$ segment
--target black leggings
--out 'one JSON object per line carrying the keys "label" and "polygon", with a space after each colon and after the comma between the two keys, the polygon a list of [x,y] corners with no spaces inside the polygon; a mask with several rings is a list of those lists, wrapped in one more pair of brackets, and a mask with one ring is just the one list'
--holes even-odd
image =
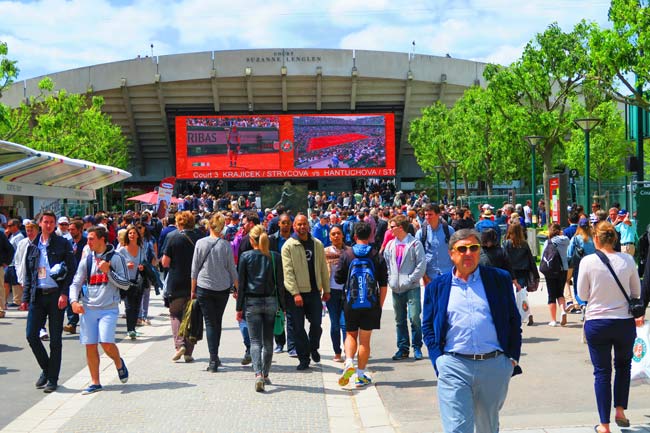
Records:
{"label": "black leggings", "polygon": [[139,313],[141,303],[143,294],[143,290],[141,288],[132,286],[126,293],[125,300],[125,309],[127,328],[127,332],[135,331],[136,324]]}
{"label": "black leggings", "polygon": [[218,357],[220,341],[222,330],[222,322],[223,316],[230,294],[229,290],[218,291],[205,289],[197,287],[197,297],[204,319],[206,331],[206,335],[211,361],[217,361]]}

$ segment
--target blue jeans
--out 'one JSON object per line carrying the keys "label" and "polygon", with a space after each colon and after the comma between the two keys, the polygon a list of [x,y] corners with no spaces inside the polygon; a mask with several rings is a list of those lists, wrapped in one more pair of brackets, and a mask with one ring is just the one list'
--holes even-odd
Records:
{"label": "blue jeans", "polygon": [[220,340],[222,332],[222,325],[223,315],[230,295],[229,290],[219,291],[209,290],[197,287],[197,297],[204,319],[206,331],[206,338],[208,345],[210,357],[210,361],[217,361],[219,352]]}
{"label": "blue jeans", "polygon": [[409,336],[407,322],[407,316],[411,325],[411,342],[413,348],[421,349],[422,345],[421,314],[420,286],[401,293],[393,293],[392,295],[396,326],[397,342],[397,346],[399,350],[405,353],[409,353]]}
{"label": "blue jeans", "polygon": [[344,290],[332,289],[330,298],[326,303],[331,324],[330,329],[330,335],[334,352],[336,354],[342,354],[341,341],[345,341],[346,332],[345,325],[345,318],[343,312],[343,304]]}
{"label": "blue jeans", "polygon": [[448,354],[444,354],[435,361],[439,372],[437,388],[441,420],[444,432],[467,433],[473,433],[476,426],[476,432],[486,433],[499,431],[499,423],[498,414],[506,399],[510,379],[513,372],[513,367],[509,358],[502,354],[495,358],[476,361],[453,356]]}
{"label": "blue jeans", "polygon": [[[60,372],[62,353],[62,335],[64,314],[65,310],[60,310],[58,307],[59,292],[45,295],[41,294],[39,289],[36,288],[37,292],[34,302],[30,303],[27,318],[26,334],[27,340],[38,363],[41,369],[52,383],[57,384]],[[49,356],[39,336],[39,331],[45,324],[47,319],[49,326],[49,340],[50,352]]]}
{"label": "blue jeans", "polygon": [[601,423],[610,423],[610,415],[612,404],[612,388],[611,384],[612,368],[611,352],[614,348],[614,366],[615,370],[613,391],[614,397],[614,407],[621,406],[626,409],[628,404],[632,351],[636,335],[634,319],[608,319],[586,320],[584,329],[591,360],[594,367],[594,386],[598,410]]}
{"label": "blue jeans", "polygon": [[[311,292],[309,293],[301,293],[303,301],[303,307],[297,307],[294,302],[293,296],[287,294],[287,307],[290,312],[293,321],[292,325],[295,342],[295,347],[300,361],[304,363],[309,363],[311,352],[318,350],[320,345],[320,339],[322,332],[321,324],[322,322],[322,306],[320,292]],[[310,322],[309,335],[305,330],[305,317]]]}
{"label": "blue jeans", "polygon": [[260,374],[264,376],[268,376],[272,360],[273,352],[273,331],[278,302],[275,296],[260,298],[247,298],[245,301],[245,315],[248,326],[250,338],[250,351],[253,368],[256,374]]}

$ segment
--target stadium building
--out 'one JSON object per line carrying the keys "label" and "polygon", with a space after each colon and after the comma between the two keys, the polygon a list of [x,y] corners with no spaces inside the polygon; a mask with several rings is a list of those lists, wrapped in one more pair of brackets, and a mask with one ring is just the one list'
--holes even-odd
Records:
{"label": "stadium building", "polygon": [[[353,187],[355,179],[390,177],[405,189],[424,174],[416,162],[413,149],[408,141],[409,122],[420,115],[422,109],[437,101],[450,106],[472,85],[484,85],[483,70],[486,64],[445,57],[374,51],[322,49],[258,49],[254,50],[214,51],[140,58],[91,66],[50,74],[57,88],[74,93],[86,92],[105,98],[103,110],[118,124],[129,141],[131,183],[157,185],[161,179],[170,176],[188,180],[220,179],[228,190],[260,190],[260,185],[287,180],[307,184],[310,189],[347,190]],[[3,103],[14,106],[39,92],[38,83],[42,76],[14,83],[3,95]]]}

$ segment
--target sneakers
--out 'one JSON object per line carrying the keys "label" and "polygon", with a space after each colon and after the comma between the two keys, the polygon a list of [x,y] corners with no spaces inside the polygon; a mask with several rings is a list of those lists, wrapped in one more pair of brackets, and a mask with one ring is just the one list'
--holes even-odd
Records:
{"label": "sneakers", "polygon": [[[122,365],[122,367],[117,369],[118,375],[121,382],[122,384],[127,383],[129,376],[128,370],[126,365],[123,359],[121,358],[120,358]],[[101,390],[101,385],[99,385],[99,386]]]}
{"label": "sneakers", "polygon": [[251,364],[252,360],[250,353],[247,351],[242,359],[240,363],[244,366],[247,365]]}
{"label": "sneakers", "polygon": [[266,377],[265,375],[263,379],[265,384],[266,385],[271,385],[272,383],[268,375]]}
{"label": "sneakers", "polygon": [[257,375],[259,376],[256,376],[255,385],[255,391],[258,392],[262,392],[264,391],[265,383],[264,379],[261,375]]}
{"label": "sneakers", "polygon": [[338,380],[338,384],[342,387],[347,385],[348,384],[350,379],[355,372],[356,371],[353,364],[349,362],[344,368]]}
{"label": "sneakers", "polygon": [[217,361],[210,361],[206,371],[213,373],[217,373],[218,371],[218,367],[219,365]]}
{"label": "sneakers", "polygon": [[186,355],[188,354],[184,355],[184,362],[187,363],[191,363],[195,360],[194,359],[191,355]]}
{"label": "sneakers", "polygon": [[58,386],[56,382],[48,381],[46,386],[43,388],[44,393],[51,393],[57,390]]}
{"label": "sneakers", "polygon": [[185,346],[181,346],[176,352],[172,359],[172,361],[177,361],[185,354],[186,350]]}
{"label": "sneakers", "polygon": [[38,389],[43,389],[46,385],[48,381],[47,376],[45,373],[46,372],[42,372],[39,377],[35,384],[35,387]]}
{"label": "sneakers", "polygon": [[100,391],[103,389],[102,385],[98,384],[92,384],[82,391],[82,395],[86,395],[95,393]]}
{"label": "sneakers", "polygon": [[311,353],[311,357],[314,362],[314,363],[318,363],[321,361],[321,357],[318,351],[317,350],[313,350]]}
{"label": "sneakers", "polygon": [[562,326],[566,326],[567,322],[567,315],[564,311],[561,315],[561,320],[560,325]]}
{"label": "sneakers", "polygon": [[296,358],[298,357],[297,351],[294,348],[293,350],[289,350],[288,353],[289,357]]}
{"label": "sneakers", "polygon": [[276,347],[275,347],[273,352],[276,353],[282,353],[283,351],[283,346],[281,345],[276,345]]}
{"label": "sneakers", "polygon": [[341,354],[339,353],[340,354],[335,354],[332,361],[340,363],[344,361]]}
{"label": "sneakers", "polygon": [[129,331],[128,330],[127,335],[131,340],[135,340],[137,336],[136,332],[134,331]]}
{"label": "sneakers", "polygon": [[76,334],[76,326],[71,324],[68,324],[63,327],[63,329],[64,331],[70,334]]}
{"label": "sneakers", "polygon": [[533,317],[533,315],[529,315],[528,319],[527,326],[533,326],[534,322]]}
{"label": "sneakers", "polygon": [[421,349],[419,348],[414,348],[414,358],[417,362],[417,360],[421,360],[423,359],[423,355]]}
{"label": "sneakers", "polygon": [[309,361],[309,360],[305,361],[301,361],[299,364],[296,369],[299,371],[303,371],[309,369],[310,364]]}
{"label": "sneakers", "polygon": [[364,387],[371,384],[372,382],[371,378],[369,377],[364,373],[360,377],[358,376],[355,382],[355,387],[359,388]]}
{"label": "sneakers", "polygon": [[548,326],[553,327],[557,327],[558,325],[559,324],[555,321],[552,321],[548,323]]}
{"label": "sneakers", "polygon": [[45,328],[42,328],[39,332],[39,338],[43,341],[48,341],[49,339],[49,335]]}
{"label": "sneakers", "polygon": [[409,352],[407,351],[398,350],[392,358],[392,360],[396,360],[394,361],[406,359],[409,357]]}

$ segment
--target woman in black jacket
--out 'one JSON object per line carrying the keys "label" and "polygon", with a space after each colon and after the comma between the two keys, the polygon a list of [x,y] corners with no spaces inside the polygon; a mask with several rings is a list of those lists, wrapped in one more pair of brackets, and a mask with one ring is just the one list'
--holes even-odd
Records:
{"label": "woman in black jacket", "polygon": [[[520,288],[523,287],[528,287],[529,281],[529,277],[531,274],[536,281],[539,281],[539,273],[536,264],[529,246],[525,238],[523,228],[520,224],[510,224],[508,228],[504,245],[504,249],[505,253],[508,258],[516,280]],[[532,326],[534,322],[532,314],[529,314],[527,326]]]}
{"label": "woman in black jacket", "polygon": [[264,391],[265,384],[270,384],[269,374],[273,353],[273,334],[275,318],[278,307],[284,310],[283,299],[283,277],[281,256],[276,252],[269,251],[269,240],[263,225],[256,225],[249,233],[250,241],[253,249],[242,254],[239,260],[239,283],[237,295],[237,319],[241,320],[244,314],[247,321],[251,344],[250,350],[256,377],[255,384],[255,391],[260,392]]}

